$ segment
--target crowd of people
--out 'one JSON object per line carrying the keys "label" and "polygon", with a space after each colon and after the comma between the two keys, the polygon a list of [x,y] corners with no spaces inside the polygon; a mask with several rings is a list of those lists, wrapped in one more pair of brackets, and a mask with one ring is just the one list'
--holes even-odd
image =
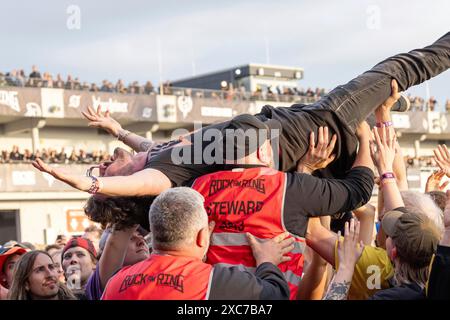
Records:
{"label": "crowd of people", "polygon": [[[214,124],[165,143],[157,143],[126,130],[106,112],[89,108],[82,113],[92,127],[102,128],[136,151],[135,155],[117,147],[110,162],[101,164],[100,176],[70,174],[37,158],[32,166],[77,189],[91,194],[84,208],[86,215],[103,229],[97,246],[87,235],[69,239],[59,253],[35,250],[11,242],[4,245],[0,259],[3,298],[26,300],[44,299],[139,300],[151,299],[172,300],[344,300],[348,299],[397,300],[450,299],[450,191],[445,192],[450,176],[450,152],[445,145],[438,145],[434,151],[434,159],[439,169],[428,178],[426,191],[420,193],[408,190],[405,161],[392,124],[391,111],[407,111],[398,102],[401,91],[435,76],[450,68],[450,32],[429,46],[389,58],[345,85],[338,87],[314,104],[277,108],[267,105],[256,115],[239,115],[228,121]],[[374,112],[376,125],[371,129],[365,120]],[[376,201],[371,201],[374,187],[379,189]],[[203,134],[210,136],[213,131],[216,139],[201,138]]]}
{"label": "crowd of people", "polygon": [[[408,95],[408,99],[410,100],[411,104],[411,111],[438,111],[439,109],[439,103],[434,97],[430,97],[427,99],[425,99],[421,97]],[[447,99],[444,106],[445,111],[448,112],[450,111],[450,99]]]}
{"label": "crowd of people", "polygon": [[[155,89],[151,81],[147,81],[144,86],[140,85],[138,81],[134,81],[127,86],[120,78],[115,84],[107,80],[103,80],[101,84],[82,82],[77,78],[69,74],[65,81],[59,73],[54,79],[52,74],[45,72],[41,75],[41,73],[33,64],[31,73],[27,76],[23,69],[15,69],[5,73],[0,72],[0,87],[5,86],[30,87],[57,88],[76,90],[83,90],[93,92],[105,92],[127,94],[152,94],[156,93]],[[272,86],[264,87],[258,86],[255,92],[248,91],[243,85],[235,89],[231,83],[222,87],[222,90],[207,90],[193,89],[174,88],[169,80],[161,85],[164,94],[174,94],[182,92],[183,95],[192,96],[192,89],[197,97],[252,100],[311,103],[325,96],[327,90],[323,88],[312,88]],[[439,103],[433,96],[427,100],[421,97],[408,95],[411,105],[411,111],[437,111],[439,108]],[[450,111],[450,98],[445,101],[445,111]]]}
{"label": "crowd of people", "polygon": [[37,149],[34,153],[28,149],[20,150],[18,145],[13,146],[11,151],[6,150],[2,150],[0,154],[0,163],[29,163],[37,158],[39,158],[48,163],[71,164],[86,164],[97,163],[110,160],[111,156],[109,153],[103,150],[94,150],[91,152],[87,152],[82,149],[77,150],[74,148],[70,148],[72,152],[66,152],[64,147],[58,151],[52,148],[44,148],[41,150]]}
{"label": "crowd of people", "polygon": [[155,90],[151,81],[147,81],[144,86],[140,85],[138,81],[134,81],[127,85],[120,79],[114,84],[107,80],[103,80],[101,84],[91,83],[85,81],[81,81],[77,78],[69,74],[65,81],[59,73],[55,77],[48,72],[41,73],[36,66],[32,66],[32,70],[28,77],[23,69],[12,70],[5,73],[0,73],[0,87],[5,86],[30,87],[55,88],[74,90],[81,90],[93,92],[105,92],[127,94],[154,94]]}

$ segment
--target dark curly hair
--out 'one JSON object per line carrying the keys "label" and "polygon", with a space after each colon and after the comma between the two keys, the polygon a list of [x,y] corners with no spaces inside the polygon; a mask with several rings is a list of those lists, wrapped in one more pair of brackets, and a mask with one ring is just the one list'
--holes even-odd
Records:
{"label": "dark curly hair", "polygon": [[114,224],[116,229],[123,229],[138,224],[142,226],[145,230],[150,230],[148,214],[149,214],[149,209],[155,197],[145,196],[147,197],[101,197],[91,196],[88,200],[84,208],[85,214],[93,221],[101,224],[104,229],[109,224]]}

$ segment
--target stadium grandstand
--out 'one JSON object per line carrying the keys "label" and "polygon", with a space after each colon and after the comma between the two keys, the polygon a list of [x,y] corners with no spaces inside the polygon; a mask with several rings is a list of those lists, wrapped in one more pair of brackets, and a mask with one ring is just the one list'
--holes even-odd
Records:
{"label": "stadium grandstand", "polygon": [[[76,191],[50,176],[34,169],[29,162],[39,157],[53,165],[67,167],[71,172],[83,173],[97,162],[107,160],[115,148],[124,145],[103,131],[87,127],[87,123],[80,111],[90,106],[101,106],[102,110],[109,110],[112,116],[126,129],[157,141],[169,140],[174,129],[183,128],[191,131],[198,121],[204,125],[225,120],[242,113],[257,113],[265,103],[281,107],[299,103],[310,104],[325,95],[327,91],[322,88],[301,88],[304,72],[302,68],[259,64],[248,64],[199,76],[163,83],[154,87],[150,81],[142,86],[136,81],[127,86],[120,79],[115,85],[105,79],[101,84],[84,82],[69,75],[65,81],[60,75],[54,77],[48,73],[41,74],[35,66],[27,77],[23,70],[14,70],[0,74],[0,191],[0,243],[12,239],[22,240],[21,235],[26,234],[26,240],[36,243],[51,243],[58,234],[79,234],[90,224],[83,212],[83,206],[88,194]],[[412,107],[409,112],[394,114],[393,119],[408,167],[408,177],[411,189],[423,190],[426,178],[435,166],[431,155],[435,146],[450,139],[450,100],[441,105],[432,98],[410,97]]]}

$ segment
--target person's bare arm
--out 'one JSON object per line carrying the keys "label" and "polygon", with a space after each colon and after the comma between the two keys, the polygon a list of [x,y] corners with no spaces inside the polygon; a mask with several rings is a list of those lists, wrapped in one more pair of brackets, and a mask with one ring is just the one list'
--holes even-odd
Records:
{"label": "person's bare arm", "polygon": [[359,141],[359,147],[357,155],[354,163],[352,167],[353,168],[361,166],[370,168],[373,172],[373,162],[371,158],[369,142],[371,138],[370,128],[365,120],[358,126],[356,134]]}
{"label": "person's bare arm", "polygon": [[[297,296],[297,300],[321,300],[325,291],[328,276],[327,269],[328,264],[326,260],[321,257],[318,253],[311,248],[307,247],[311,252],[311,260],[304,271],[304,275],[299,285]],[[325,216],[321,217],[309,218],[308,227],[313,224],[320,224],[329,231],[330,216]]]}
{"label": "person's bare arm", "polygon": [[348,295],[354,271],[355,266],[363,251],[364,245],[359,240],[359,223],[352,219],[349,224],[347,221],[345,224],[345,232],[344,239],[339,239],[338,245],[339,267],[337,272],[329,287],[324,299],[325,300],[346,300]]}
{"label": "person's bare arm", "polygon": [[96,112],[90,106],[84,111],[81,112],[84,117],[89,120],[88,127],[100,128],[106,131],[113,136],[120,139],[122,142],[137,152],[147,151],[156,144],[154,141],[147,139],[129,131],[123,129],[121,125],[114,119],[110,115],[109,110],[103,113],[101,112],[101,108],[99,105]]}
{"label": "person's bare arm", "polygon": [[395,179],[381,177],[385,174],[393,172],[393,162],[395,155],[395,150],[396,136],[391,134],[391,132],[388,127],[383,126],[381,132],[381,137],[379,131],[375,129],[373,130],[375,141],[371,143],[371,155],[380,175],[380,185],[383,190],[384,206],[384,211],[392,210],[399,207],[403,207],[404,203]]}
{"label": "person's bare arm", "polygon": [[[172,184],[166,175],[159,170],[151,169],[145,169],[128,176],[98,177],[99,185],[98,193],[107,196],[145,196],[158,195],[162,192],[170,188]],[[92,185],[93,179],[90,177],[75,175],[60,167],[52,167],[45,163],[40,158],[32,162],[33,166],[42,172],[46,172],[55,178],[65,183],[78,190],[88,192]]]}
{"label": "person's bare arm", "polygon": [[[307,245],[320,255],[324,259],[334,267],[335,267],[335,245],[338,238],[337,234],[331,231],[326,228],[319,222],[313,220],[312,224],[308,224],[308,227],[306,235],[306,241]],[[310,221],[313,219],[308,219]]]}
{"label": "person's bare arm", "polygon": [[360,224],[359,240],[365,244],[370,246],[372,244],[373,236],[374,225],[375,215],[375,208],[372,204],[367,204],[353,211],[353,212]]}
{"label": "person's bare arm", "polygon": [[[401,96],[398,90],[398,83],[394,78],[391,82],[391,94],[386,101],[375,110],[375,114],[376,120],[378,124],[391,123],[389,127],[390,135],[393,136],[395,135],[395,131],[392,124],[391,109],[392,107],[397,101]],[[400,190],[408,190],[407,174],[404,160],[402,152],[400,147],[397,141],[396,146],[396,151],[393,163],[393,168],[392,168],[396,178],[398,186]],[[382,127],[378,128],[378,132],[381,136]]]}
{"label": "person's bare arm", "polygon": [[123,267],[123,263],[125,258],[128,246],[129,241],[137,227],[138,226],[133,226],[133,227],[116,230],[113,226],[111,233],[108,238],[98,264],[99,272],[100,283],[103,289],[105,288],[108,281],[117,271]]}

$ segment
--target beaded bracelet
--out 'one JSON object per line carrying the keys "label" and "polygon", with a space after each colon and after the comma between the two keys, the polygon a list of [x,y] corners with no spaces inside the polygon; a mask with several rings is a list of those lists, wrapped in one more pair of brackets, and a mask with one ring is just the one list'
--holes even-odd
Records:
{"label": "beaded bracelet", "polygon": [[92,182],[92,183],[88,191],[88,193],[92,194],[96,194],[100,188],[100,182],[95,176],[91,176]]}

